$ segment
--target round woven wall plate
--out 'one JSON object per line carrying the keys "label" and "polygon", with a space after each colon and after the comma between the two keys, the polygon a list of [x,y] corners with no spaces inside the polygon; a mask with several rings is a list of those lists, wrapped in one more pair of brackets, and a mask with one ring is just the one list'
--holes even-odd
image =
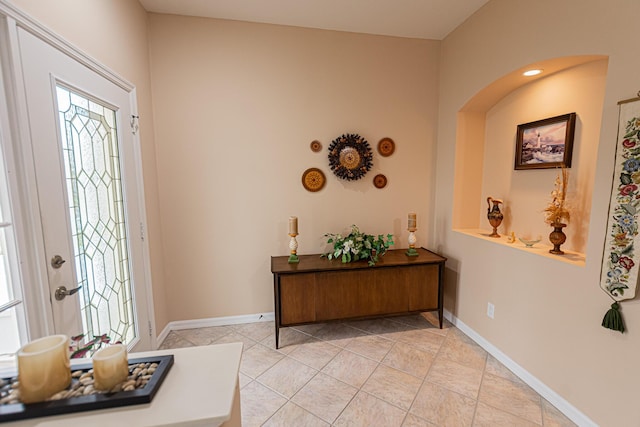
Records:
{"label": "round woven wall plate", "polygon": [[357,134],[344,134],[332,141],[329,147],[329,164],[334,174],[339,178],[347,180],[357,180],[363,177],[371,168],[373,164],[372,160],[373,154],[369,145],[366,139]]}
{"label": "round woven wall plate", "polygon": [[393,140],[391,138],[385,137],[379,141],[377,148],[381,156],[387,157],[391,155],[392,155],[395,150],[395,144]]}
{"label": "round woven wall plate", "polygon": [[316,168],[308,168],[302,175],[302,184],[305,189],[311,192],[316,192],[320,190],[324,187],[326,180],[324,173],[320,169]]}
{"label": "round woven wall plate", "polygon": [[320,152],[322,149],[322,144],[317,140],[315,140],[311,142],[310,147],[313,152]]}
{"label": "round woven wall plate", "polygon": [[386,176],[382,174],[379,174],[374,177],[373,182],[374,186],[379,189],[384,188],[387,184],[387,180]]}

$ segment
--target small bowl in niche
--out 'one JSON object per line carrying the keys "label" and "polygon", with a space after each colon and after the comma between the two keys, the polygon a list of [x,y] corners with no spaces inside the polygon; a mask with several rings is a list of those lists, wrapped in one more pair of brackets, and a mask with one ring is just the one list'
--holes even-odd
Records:
{"label": "small bowl in niche", "polygon": [[541,241],[541,237],[540,236],[536,239],[529,239],[521,237],[517,238],[528,248],[530,248]]}

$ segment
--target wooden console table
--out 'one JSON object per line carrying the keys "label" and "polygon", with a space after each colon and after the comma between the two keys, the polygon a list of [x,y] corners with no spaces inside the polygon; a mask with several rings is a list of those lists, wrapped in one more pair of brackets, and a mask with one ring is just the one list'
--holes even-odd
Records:
{"label": "wooden console table", "polygon": [[374,267],[369,267],[366,261],[343,263],[339,260],[329,260],[319,255],[299,255],[300,263],[289,264],[287,256],[271,257],[271,268],[274,278],[274,288],[276,348],[279,348],[279,331],[281,327],[349,319],[359,319],[406,314],[438,310],[440,329],[443,323],[443,277],[446,258],[421,247],[416,258],[405,256],[406,250],[389,250]]}

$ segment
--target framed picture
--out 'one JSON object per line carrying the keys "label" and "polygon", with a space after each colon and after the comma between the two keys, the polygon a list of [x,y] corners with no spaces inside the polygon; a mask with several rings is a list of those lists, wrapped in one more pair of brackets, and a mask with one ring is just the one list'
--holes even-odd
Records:
{"label": "framed picture", "polygon": [[566,167],[571,167],[572,152],[576,117],[576,112],[518,125],[517,132],[515,159],[515,170]]}

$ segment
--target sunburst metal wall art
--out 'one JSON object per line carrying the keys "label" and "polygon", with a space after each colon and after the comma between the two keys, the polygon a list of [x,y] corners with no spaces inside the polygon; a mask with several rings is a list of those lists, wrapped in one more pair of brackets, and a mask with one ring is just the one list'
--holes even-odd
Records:
{"label": "sunburst metal wall art", "polygon": [[329,148],[329,164],[334,174],[341,179],[350,180],[357,180],[363,177],[371,168],[373,164],[372,160],[373,154],[368,142],[364,138],[357,134],[345,134],[333,140]]}

